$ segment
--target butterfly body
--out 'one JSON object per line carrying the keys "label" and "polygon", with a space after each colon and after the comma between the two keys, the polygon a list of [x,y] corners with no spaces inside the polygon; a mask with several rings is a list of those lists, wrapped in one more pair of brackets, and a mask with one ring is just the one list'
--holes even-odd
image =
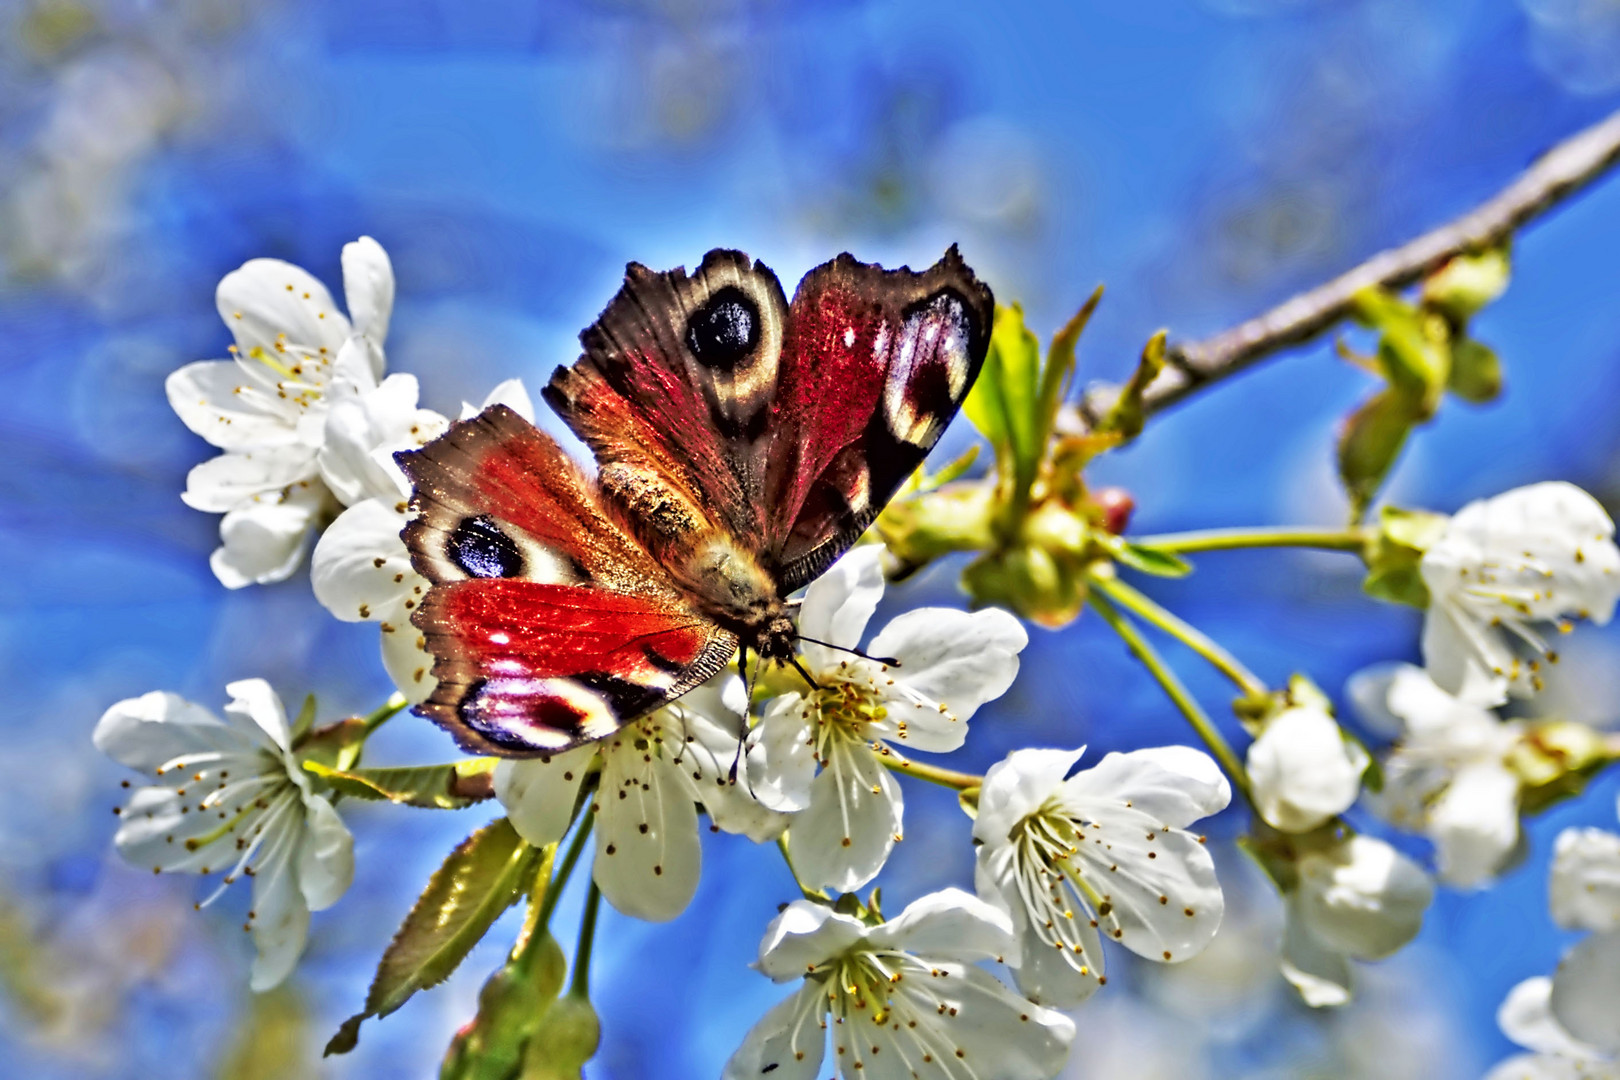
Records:
{"label": "butterfly body", "polygon": [[587,478],[555,442],[507,408],[496,406],[399,459],[413,486],[413,519],[403,533],[416,568],[432,585],[412,616],[434,661],[435,690],[417,710],[449,729],[468,750],[512,756],[538,756],[597,738],[689,690],[722,668],[740,646],[769,660],[792,660],[795,637],[790,596],[849,548],[936,441],[969,390],[987,351],[993,300],[953,249],[927,272],[887,271],[842,256],[808,273],[789,305],[774,274],[736,251],[710,251],[694,274],[629,266],[623,289],[583,335],[581,360],[554,373],[544,398],[597,457],[598,474]]}

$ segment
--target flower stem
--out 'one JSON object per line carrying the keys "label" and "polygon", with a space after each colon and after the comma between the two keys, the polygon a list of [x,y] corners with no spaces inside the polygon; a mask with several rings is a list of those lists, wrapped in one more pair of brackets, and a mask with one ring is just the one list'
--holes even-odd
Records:
{"label": "flower stem", "polygon": [[402,693],[394,692],[381,707],[364,717],[364,732],[368,736],[389,719],[403,710],[407,707],[408,701]]}
{"label": "flower stem", "polygon": [[879,761],[892,771],[907,775],[958,791],[982,787],[984,776],[957,771],[913,761],[892,752],[879,754]]}
{"label": "flower stem", "polygon": [[1133,545],[1167,552],[1184,553],[1251,548],[1300,547],[1360,553],[1373,532],[1369,529],[1319,530],[1291,527],[1259,527],[1255,528],[1213,529],[1127,538]]}
{"label": "flower stem", "polygon": [[579,938],[574,957],[572,975],[569,992],[571,996],[588,999],[590,965],[601,898],[601,890],[593,878],[586,898]]}
{"label": "flower stem", "polygon": [[1093,594],[1090,602],[1097,612],[1123,640],[1134,657],[1144,665],[1220,763],[1238,789],[1248,796],[1248,780],[1243,763],[1210,718],[1163,660],[1125,615],[1106,597]]}
{"label": "flower stem", "polygon": [[537,920],[537,927],[542,928],[549,926],[549,920],[562,891],[565,887],[589,837],[594,821],[594,812],[588,805],[577,826],[574,837],[560,865],[546,888],[544,897]]}
{"label": "flower stem", "polygon": [[1098,574],[1089,578],[1093,588],[1099,590],[1114,602],[1179,640],[1234,682],[1245,695],[1259,697],[1267,693],[1269,687],[1222,646],[1144,594],[1117,578]]}
{"label": "flower stem", "polygon": [[825,901],[829,899],[823,891],[808,889],[800,878],[791,858],[787,834],[785,832],[777,837],[777,846],[797,886],[805,899]]}
{"label": "flower stem", "polygon": [[541,849],[541,859],[530,888],[530,902],[524,923],[510,953],[509,962],[524,970],[529,967],[530,958],[536,954],[530,947],[535,940],[546,932],[546,920],[550,913],[543,910],[548,892],[559,844],[554,842]]}

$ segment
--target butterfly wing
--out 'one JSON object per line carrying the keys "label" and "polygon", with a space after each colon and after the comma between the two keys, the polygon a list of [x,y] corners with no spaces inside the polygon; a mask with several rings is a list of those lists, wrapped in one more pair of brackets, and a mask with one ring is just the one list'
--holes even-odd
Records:
{"label": "butterfly wing", "polygon": [[444,436],[397,459],[414,485],[413,519],[403,532],[414,566],[433,585],[412,617],[435,661],[436,689],[417,711],[448,729],[469,752],[518,757],[552,753],[607,735],[625,721],[673,699],[718,671],[735,651],[736,639],[693,610],[662,568],[601,508],[591,485],[558,444],[508,408],[496,405],[472,420],[455,423]]}
{"label": "butterfly wing", "polygon": [[620,292],[583,336],[584,354],[572,368],[559,368],[545,392],[549,403],[598,456],[602,494],[616,504],[651,552],[673,565],[691,537],[722,529],[767,564],[784,594],[810,581],[854,542],[937,440],[970,388],[987,351],[994,300],[953,248],[927,272],[887,271],[843,255],[806,275],[789,308],[774,273],[736,251],[710,251],[696,272],[654,273],[632,263]]}

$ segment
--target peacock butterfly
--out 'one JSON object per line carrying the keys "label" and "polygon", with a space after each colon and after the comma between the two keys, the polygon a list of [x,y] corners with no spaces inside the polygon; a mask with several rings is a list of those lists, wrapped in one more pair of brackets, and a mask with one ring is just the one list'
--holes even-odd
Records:
{"label": "peacock butterfly", "polygon": [[720,670],[741,647],[769,660],[791,661],[796,637],[788,596],[818,576],[858,538],[938,439],[969,391],[987,354],[994,301],[953,247],[923,273],[860,263],[846,253],[808,273],[789,304],[773,271],[737,251],[711,250],[693,275],[629,264],[622,288],[582,338],[583,356],[571,367],[557,369],[543,396],[593,452],[599,467],[594,481],[550,438],[508,408],[496,405],[398,460],[413,485],[412,516],[403,533],[415,567],[433,585],[411,617],[433,658],[437,688],[416,711],[446,728],[470,752],[520,757],[549,754],[595,739],[681,695]]}

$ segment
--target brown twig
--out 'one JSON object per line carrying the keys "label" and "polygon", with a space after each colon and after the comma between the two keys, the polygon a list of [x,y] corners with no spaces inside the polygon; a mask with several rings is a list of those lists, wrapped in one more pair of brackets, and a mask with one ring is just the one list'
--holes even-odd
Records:
{"label": "brown twig", "polygon": [[[1313,338],[1349,315],[1354,294],[1370,286],[1398,288],[1414,283],[1456,255],[1494,245],[1600,176],[1620,158],[1620,111],[1545,152],[1503,190],[1459,218],[1401,246],[1383,251],[1333,280],[1295,296],[1267,312],[1203,340],[1171,345],[1167,366],[1145,391],[1144,408],[1150,414],[1173,404],[1202,387],[1228,377],[1272,353]],[[1091,428],[1115,400],[1117,387],[1101,386],[1090,389],[1065,418],[1067,427]]]}

